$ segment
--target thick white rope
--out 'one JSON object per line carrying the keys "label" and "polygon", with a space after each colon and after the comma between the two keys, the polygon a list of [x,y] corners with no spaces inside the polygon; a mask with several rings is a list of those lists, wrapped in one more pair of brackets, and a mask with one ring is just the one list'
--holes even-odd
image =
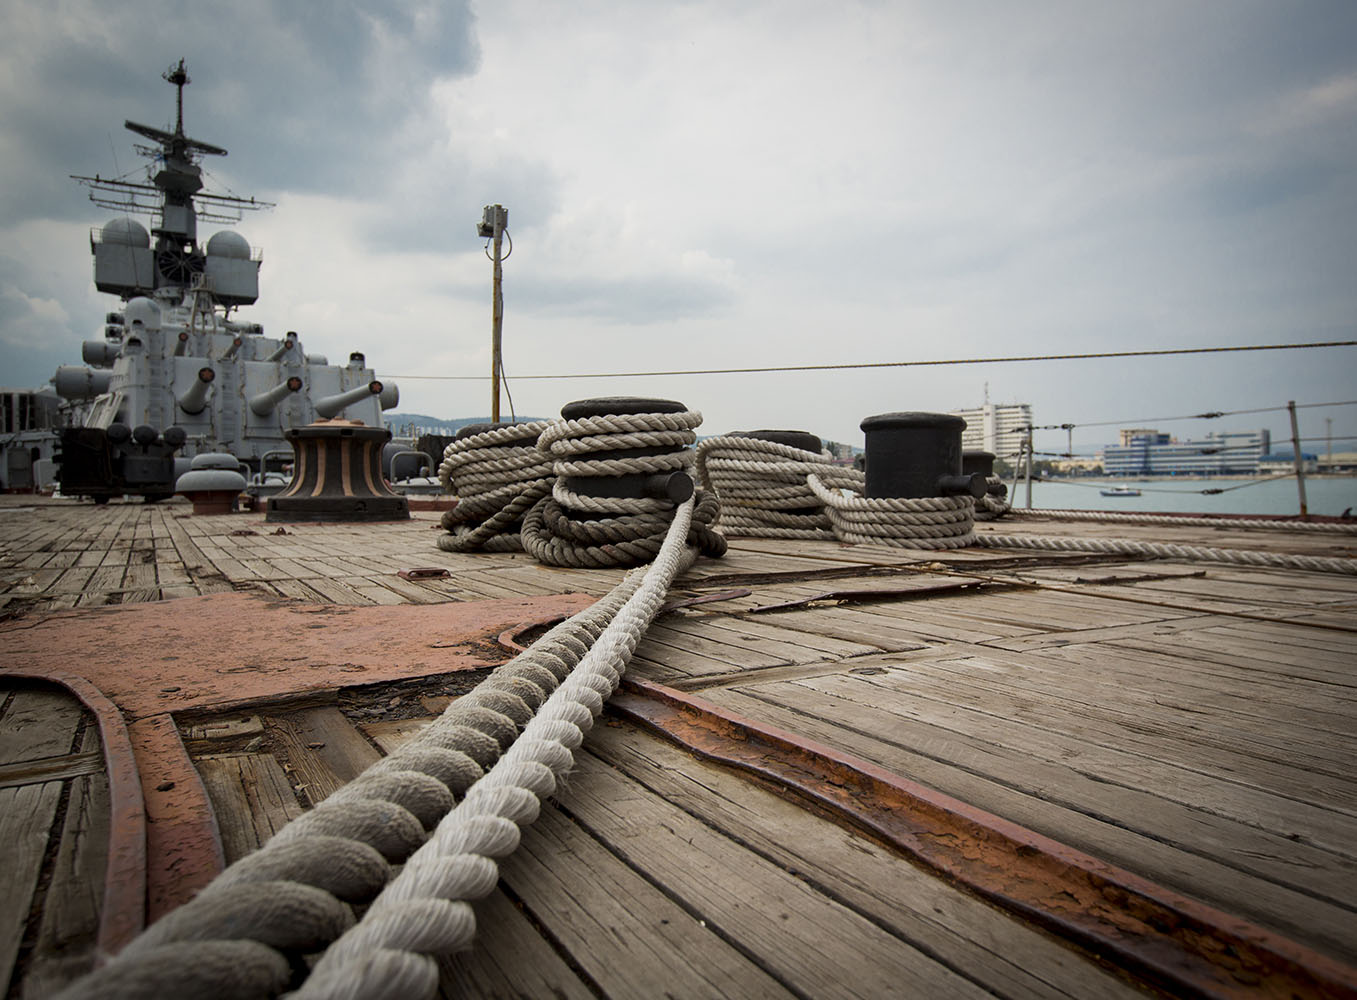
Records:
{"label": "thick white rope", "polygon": [[1284,568],[1353,575],[1357,575],[1357,558],[1335,558],[1146,542],[1124,539],[1072,538],[1015,534],[987,533],[978,536],[977,543],[986,547],[1027,549],[1053,551],[1105,553],[1141,557],[1159,557],[1247,566]]}
{"label": "thick white rope", "polygon": [[[100,997],[109,1000],[172,996],[273,997],[286,986],[297,956],[322,949],[353,921],[347,904],[369,902],[392,876],[391,864],[403,861],[423,843],[426,835],[453,806],[454,796],[464,793],[493,763],[581,659],[643,582],[644,570],[636,569],[592,606],[557,626],[451,706],[421,734],[283,828],[259,850],[233,863],[194,899],[157,921],[105,966],[67,986],[62,998]],[[202,984],[210,968],[212,989]]]}
{"label": "thick white rope", "polygon": [[813,493],[806,480],[812,472],[830,489],[845,488],[863,492],[863,474],[856,469],[835,465],[830,456],[771,441],[737,435],[726,435],[707,439],[696,446],[698,482],[718,496],[722,510],[716,526],[728,536],[834,540],[834,532],[822,501]]}
{"label": "thick white rope", "polygon": [[1126,523],[1133,524],[1233,528],[1349,534],[1357,534],[1357,523],[1311,522],[1242,517],[1196,517],[1189,515],[1156,514],[1125,512],[1017,508],[1012,511],[1016,515],[1050,517],[1065,520]]}
{"label": "thick white rope", "polygon": [[842,492],[828,488],[816,473],[807,475],[807,482],[814,494],[825,504],[835,536],[845,542],[923,549],[944,549],[964,547],[975,544],[973,517],[974,503],[970,496],[925,498],[868,498],[860,496],[844,496]]}
{"label": "thick white rope", "polygon": [[694,505],[690,499],[677,509],[662,547],[637,589],[563,684],[553,693],[497,764],[468,790],[463,801],[444,818],[426,844],[410,858],[401,874],[381,893],[358,924],[343,934],[325,953],[296,997],[347,1000],[406,1000],[437,995],[439,980],[436,958],[469,947],[475,932],[475,916],[468,901],[486,896],[498,880],[497,861],[517,848],[521,828],[536,820],[542,799],[552,793],[573,764],[573,754],[611,693],[675,578],[696,556],[686,543]]}

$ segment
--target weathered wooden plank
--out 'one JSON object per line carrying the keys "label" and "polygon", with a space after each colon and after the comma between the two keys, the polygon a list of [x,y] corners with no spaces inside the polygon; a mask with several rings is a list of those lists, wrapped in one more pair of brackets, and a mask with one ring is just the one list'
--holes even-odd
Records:
{"label": "weathered wooden plank", "polygon": [[[917,992],[959,997],[990,995],[962,970],[951,970],[844,903],[637,784],[626,781],[609,768],[581,759],[562,804],[572,819],[651,882],[665,887],[665,894],[702,919],[708,929],[746,954],[758,955],[761,967],[779,982],[801,996],[828,997],[888,996],[905,981]],[[702,948],[694,965],[716,964],[711,948]],[[532,829],[553,831],[553,821],[545,814]],[[556,905],[568,906],[559,892],[550,894]]]}
{"label": "weathered wooden plank", "polygon": [[[1217,741],[1199,727],[1205,712],[1172,703],[1173,684],[1137,697],[1129,682],[1100,670],[1099,676],[1085,677],[1081,671],[1056,672],[1037,665],[1009,662],[996,657],[964,655],[890,665],[890,670],[868,680],[946,705],[957,706],[1038,730],[1042,736],[1023,743],[1023,748],[1040,754],[1049,740],[1061,742],[1060,760],[1112,779],[1127,766],[1152,784],[1171,777],[1179,799],[1209,810],[1217,799],[1228,799],[1235,818],[1276,830],[1268,820],[1282,813],[1303,824],[1313,810],[1347,812],[1357,821],[1357,784],[1339,762],[1357,756],[1357,738],[1329,749],[1336,766],[1316,776],[1294,758],[1257,751],[1256,744],[1239,747]],[[1307,713],[1298,709],[1290,719],[1276,713],[1268,722],[1283,743],[1306,731]],[[1247,721],[1223,711],[1221,730],[1247,729]],[[1293,837],[1301,834],[1289,821],[1282,831]],[[1105,770],[1092,762],[1099,753],[1108,761]],[[1118,686],[1118,699],[1108,698],[1109,684]],[[1110,759],[1124,750],[1128,757]],[[1100,750],[1079,751],[1084,745]]]}
{"label": "weathered wooden plank", "polygon": [[498,889],[474,904],[477,926],[477,940],[471,949],[440,960],[441,996],[486,998],[490,1000],[514,1000],[518,998],[551,997],[557,1000],[593,1000],[598,995],[592,985],[581,978],[538,931],[518,905]]}
{"label": "weathered wooden plank", "polygon": [[502,863],[500,876],[536,920],[606,996],[796,996],[723,939],[697,915],[683,907],[556,809],[546,808],[526,832],[518,852]]}
{"label": "weathered wooden plank", "polygon": [[[1052,723],[1048,712],[1038,724],[1016,719],[1011,698],[977,701],[945,692],[959,682],[950,677],[945,684],[928,684],[922,672],[901,664],[872,675],[822,675],[779,686],[773,696],[778,698],[795,686],[832,700],[846,722],[859,726],[863,717],[848,718],[865,708],[876,718],[878,705],[890,705],[889,717],[905,717],[943,726],[962,737],[984,741],[1019,760],[1034,760],[1068,768],[1075,775],[1086,776],[1118,796],[1153,796],[1198,812],[1226,839],[1287,855],[1286,874],[1292,884],[1325,896],[1347,881],[1357,900],[1357,816],[1348,816],[1231,781],[1225,781],[1124,749],[1125,744],[1109,746],[1066,730],[1079,728],[1077,713],[1068,713],[1061,726]],[[1023,715],[1036,714],[1035,701]]]}
{"label": "weathered wooden plank", "polygon": [[824,820],[727,769],[694,761],[682,750],[628,726],[604,726],[590,733],[588,751],[656,794],[814,884],[834,887],[835,896],[858,912],[1001,995],[1014,998],[1142,996],[1136,991],[1022,921],[1016,920],[846,828]]}
{"label": "weathered wooden plank", "polygon": [[881,651],[880,647],[866,642],[844,640],[778,627],[776,617],[761,620],[750,616],[737,617],[721,617],[720,604],[714,607],[704,606],[691,617],[699,617],[709,627],[715,630],[728,631],[736,635],[774,640],[780,644],[788,644],[808,650],[810,654],[801,654],[806,662],[834,657],[843,658],[873,654]]}
{"label": "weathered wooden plank", "polygon": [[389,755],[432,723],[434,716],[375,722],[361,724],[358,728],[378,745],[385,755]]}
{"label": "weathered wooden plank", "polygon": [[330,706],[308,709],[269,718],[267,722],[271,734],[277,739],[293,770],[294,784],[301,784],[312,804],[318,803],[380,759],[381,755],[355,728],[337,707]]}
{"label": "weathered wooden plank", "polygon": [[1060,765],[1012,754],[988,742],[968,737],[936,724],[917,722],[899,714],[856,707],[852,723],[845,722],[822,694],[780,690],[772,701],[764,689],[727,688],[704,692],[704,697],[732,710],[846,750],[893,771],[1226,910],[1241,915],[1350,962],[1357,959],[1357,942],[1349,900],[1333,901],[1331,879],[1321,894],[1296,884],[1302,878],[1324,883],[1306,862],[1296,860],[1290,842],[1233,824],[1155,796],[1112,787]]}
{"label": "weathered wooden plank", "polygon": [[[72,782],[52,875],[45,894],[37,938],[27,962],[22,994],[25,1000],[49,996],[94,967],[110,832],[110,802],[107,776],[101,768]],[[102,759],[98,730],[92,726],[85,731],[81,754]]]}
{"label": "weathered wooden plank", "polygon": [[304,812],[286,775],[274,757],[264,753],[204,755],[195,762],[211,800],[219,826],[224,857],[229,864],[258,848],[287,823]]}
{"label": "weathered wooden plank", "polygon": [[71,754],[29,762],[0,766],[0,788],[39,783],[82,776],[103,771],[102,753],[96,752]]}
{"label": "weathered wooden plank", "polygon": [[48,783],[0,789],[0,844],[5,844],[5,863],[0,866],[0,983],[9,983],[28,921],[34,895],[62,791],[62,781]]}
{"label": "weathered wooden plank", "polygon": [[49,687],[18,687],[0,717],[0,764],[21,764],[70,754],[75,748],[76,732],[84,711],[80,703],[62,690]]}

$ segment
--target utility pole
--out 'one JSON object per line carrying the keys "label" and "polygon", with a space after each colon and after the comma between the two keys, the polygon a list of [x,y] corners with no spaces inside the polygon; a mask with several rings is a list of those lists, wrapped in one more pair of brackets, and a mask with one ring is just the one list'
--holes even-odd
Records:
{"label": "utility pole", "polygon": [[1301,449],[1295,401],[1289,401],[1287,407],[1289,412],[1292,437],[1294,467],[1298,485],[1299,499],[1299,514],[1302,521],[1308,520],[1307,498],[1304,479],[1303,460]]}
{"label": "utility pole", "polygon": [[[491,421],[498,423],[500,419],[500,403],[501,345],[503,310],[502,279],[502,242],[507,226],[507,209],[498,204],[484,207],[482,222],[478,226],[478,235],[492,241],[487,253],[493,263],[492,296]],[[509,248],[512,253],[512,239]]]}
{"label": "utility pole", "polygon": [[1026,509],[1032,509],[1033,452],[1032,426],[1028,425],[1026,429],[1026,436],[1023,442],[1023,448],[1026,454]]}

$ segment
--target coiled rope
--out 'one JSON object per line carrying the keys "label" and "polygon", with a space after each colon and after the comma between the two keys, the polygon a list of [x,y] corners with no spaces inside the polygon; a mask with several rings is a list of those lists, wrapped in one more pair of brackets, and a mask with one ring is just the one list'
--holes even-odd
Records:
{"label": "coiled rope", "polygon": [[443,515],[440,523],[450,534],[438,536],[437,545],[445,551],[462,552],[480,549],[491,551],[522,551],[519,529],[522,517],[549,489],[553,480],[550,457],[537,448],[538,435],[550,425],[548,420],[492,428],[451,442],[446,449],[437,474],[444,490],[458,496],[457,506]]}
{"label": "coiled rope", "polygon": [[[522,758],[549,740],[576,745],[606,696],[603,680],[620,674],[673,578],[697,557],[685,544],[692,518],[692,501],[679,506],[659,558],[648,568],[634,570],[594,605],[553,629],[451,706],[421,734],[275,834],[261,849],[231,865],[197,897],[151,926],[106,966],[71,984],[60,996],[117,1000],[146,997],[263,998],[278,995],[303,967],[302,956],[320,950],[353,923],[348,904],[371,901],[391,878],[391,864],[406,861],[464,792],[474,803],[523,801],[523,793],[499,788],[513,774],[526,774],[531,788],[544,787],[542,758]],[[447,863],[415,866],[435,886],[456,884],[464,898],[475,898],[470,887],[495,885],[485,862],[464,858]],[[468,913],[459,907],[428,904],[417,920],[424,942],[436,939],[458,946],[469,937]],[[515,741],[516,735],[548,701],[551,706],[524,750],[473,798],[470,789]],[[564,679],[570,679],[570,695],[550,701]],[[504,827],[487,817],[462,828]],[[587,656],[591,666],[577,681],[574,673]],[[542,750],[564,768],[555,750]],[[462,818],[482,815],[478,804]]]}
{"label": "coiled rope", "polygon": [[572,673],[540,709],[513,746],[444,819],[428,842],[410,858],[403,871],[377,898],[359,924],[347,931],[324,955],[296,997],[378,1000],[435,996],[440,982],[435,957],[468,947],[475,931],[474,914],[467,902],[491,892],[498,878],[496,860],[517,848],[521,828],[536,820],[542,798],[551,794],[573,763],[573,753],[616,685],[636,645],[661,604],[673,579],[697,554],[685,544],[694,510],[691,500],[678,507],[661,549],[640,585]]}
{"label": "coiled rope", "polygon": [[1352,534],[1357,534],[1357,524],[1349,523],[1290,521],[1261,518],[1235,517],[1229,518],[1209,517],[1205,518],[1186,515],[1141,514],[1129,512],[1034,509],[1018,508],[1012,512],[1018,515],[1050,517],[1069,520],[1155,525],[1188,525],[1192,526]]}
{"label": "coiled rope", "polygon": [[725,435],[701,441],[696,448],[696,466],[700,484],[720,499],[720,518],[717,523],[724,534],[749,537],[794,538],[833,540],[835,535],[823,502],[810,488],[807,477],[813,472],[827,488],[863,491],[863,474],[858,470],[833,464],[831,457],[778,442],[738,435]]}
{"label": "coiled rope", "polygon": [[975,519],[979,521],[987,521],[996,519],[1007,514],[1013,509],[1006,489],[1002,491],[995,491],[997,487],[1004,487],[1001,477],[990,475],[987,479],[987,486],[992,492],[988,492],[976,502]]}
{"label": "coiled rope", "polygon": [[974,521],[974,502],[970,496],[910,498],[869,498],[861,496],[844,496],[840,491],[829,488],[815,472],[806,476],[809,487],[826,508],[834,534],[840,541],[910,548],[935,549],[959,548],[975,544]]}
{"label": "coiled rope", "polygon": [[1123,539],[1072,538],[1016,534],[984,533],[978,543],[986,547],[1026,549],[1054,551],[1103,553],[1141,557],[1161,557],[1247,566],[1284,568],[1357,575],[1357,559],[1323,557],[1147,542]]}
{"label": "coiled rope", "polygon": [[[537,501],[525,518],[520,532],[524,548],[540,562],[555,566],[584,567],[634,566],[652,559],[659,552],[676,506],[672,500],[647,496],[595,495],[571,488],[567,480],[579,483],[680,472],[691,474],[694,458],[691,446],[703,417],[697,411],[607,414],[554,421],[538,438],[538,448],[551,456],[554,481],[550,494]],[[714,495],[698,495],[687,540],[705,555],[718,557],[726,552],[726,540],[711,528],[720,510]]]}

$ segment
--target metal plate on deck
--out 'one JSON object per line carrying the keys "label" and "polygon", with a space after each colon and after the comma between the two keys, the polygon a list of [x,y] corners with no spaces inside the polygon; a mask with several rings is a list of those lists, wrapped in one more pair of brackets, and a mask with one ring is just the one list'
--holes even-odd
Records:
{"label": "metal plate on deck", "polygon": [[593,603],[594,597],[580,593],[427,605],[377,606],[319,605],[246,593],[222,593],[164,603],[127,605],[65,612],[24,620],[21,627],[0,628],[0,670],[35,671],[48,665],[84,676],[132,719],[191,709],[216,709],[321,691],[495,666],[509,656],[495,641],[502,632],[530,623],[572,615]]}

